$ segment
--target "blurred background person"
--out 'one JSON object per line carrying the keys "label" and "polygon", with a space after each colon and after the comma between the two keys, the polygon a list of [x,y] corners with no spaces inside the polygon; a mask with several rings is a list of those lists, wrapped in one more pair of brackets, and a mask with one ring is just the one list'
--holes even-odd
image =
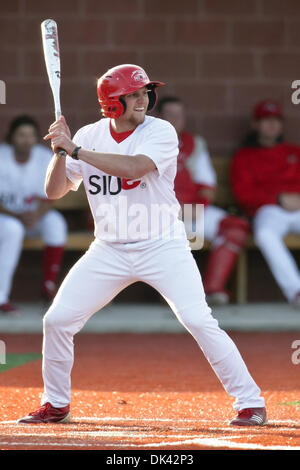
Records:
{"label": "blurred background person", "polygon": [[66,222],[61,214],[52,208],[52,202],[48,200],[44,191],[44,187],[47,167],[52,157],[52,152],[44,146],[38,143],[39,135],[39,130],[37,122],[29,116],[19,116],[11,122],[7,137],[7,142],[0,144],[0,312],[8,313],[18,310],[11,303],[9,299],[13,277],[16,268],[20,257],[24,237],[40,236],[45,244],[43,274],[41,291],[44,298],[52,300],[56,291],[56,280],[61,264],[67,232]]}
{"label": "blurred background person", "polygon": [[241,208],[249,217],[253,218],[253,229],[255,241],[262,253],[274,277],[288,301],[300,308],[300,272],[294,259],[284,242],[284,237],[289,233],[300,234],[300,147],[285,141],[283,135],[283,114],[279,104],[271,100],[266,100],[257,104],[253,112],[252,130],[234,156],[231,169],[231,178],[232,188],[237,201]]}
{"label": "blurred background person", "polygon": [[[240,252],[247,241],[250,227],[248,221],[241,217],[229,214],[223,209],[213,205],[217,185],[216,176],[204,138],[198,135],[193,135],[185,130],[185,111],[183,102],[177,96],[166,96],[159,100],[157,107],[158,116],[170,122],[175,128],[178,134],[179,142],[179,151],[176,177],[174,187],[177,198],[181,205],[188,204],[204,204],[204,238],[211,242],[211,248],[203,278],[203,283],[208,303],[218,305],[229,303],[230,295],[226,289],[226,285],[234,268]],[[197,225],[195,228],[195,220],[184,220],[187,235],[197,232]]]}

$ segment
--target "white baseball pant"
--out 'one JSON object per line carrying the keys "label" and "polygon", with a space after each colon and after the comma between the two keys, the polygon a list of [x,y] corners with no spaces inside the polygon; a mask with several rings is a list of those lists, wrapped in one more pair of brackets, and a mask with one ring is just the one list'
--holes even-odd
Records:
{"label": "white baseball pant", "polygon": [[264,398],[260,396],[260,390],[254,381],[234,343],[226,333],[219,328],[217,320],[212,317],[211,311],[206,302],[201,277],[187,240],[183,239],[146,241],[126,244],[102,242],[96,239],[91,245],[89,249],[72,268],[64,280],[51,306],[44,317],[43,366],[44,392],[41,403],[49,402],[55,407],[63,407],[71,402],[71,383],[70,376],[73,363],[73,336],[81,330],[87,320],[96,312],[112,300],[123,289],[135,281],[142,281],[152,286],[164,297],[179,320],[194,337],[228,394],[235,397],[234,409],[238,410],[251,407],[261,407],[265,405]]}
{"label": "white baseball pant", "polygon": [[40,236],[46,245],[51,246],[64,246],[67,235],[67,225],[62,215],[55,210],[50,210],[41,218],[33,229],[27,230],[24,226],[21,221],[14,217],[4,214],[0,214],[0,300],[0,304],[7,302],[9,297],[14,273],[20,258],[24,237]]}
{"label": "white baseball pant", "polygon": [[274,277],[288,301],[292,301],[295,296],[300,290],[300,273],[296,263],[291,253],[284,243],[283,238],[289,233],[300,234],[300,210],[291,212],[284,209],[277,205],[264,205],[257,211],[253,221],[253,229],[255,241],[257,245],[260,249]]}

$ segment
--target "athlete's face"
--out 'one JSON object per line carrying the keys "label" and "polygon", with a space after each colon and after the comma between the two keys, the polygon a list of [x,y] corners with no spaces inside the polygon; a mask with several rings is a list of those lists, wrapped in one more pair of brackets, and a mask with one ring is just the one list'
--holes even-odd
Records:
{"label": "athlete's face", "polygon": [[283,130],[283,124],[282,119],[273,116],[271,117],[266,117],[259,120],[255,121],[254,126],[258,133],[261,138],[276,141],[278,137],[282,134]]}
{"label": "athlete's face", "polygon": [[185,124],[185,114],[183,104],[178,102],[169,102],[171,103],[166,103],[163,107],[161,114],[161,118],[166,120],[170,122],[175,128],[178,134],[179,134],[184,130]]}
{"label": "athlete's face", "polygon": [[148,106],[149,102],[148,89],[145,87],[139,89],[132,93],[122,96],[126,104],[126,109],[125,113],[120,117],[125,121],[129,121],[132,125],[136,126],[140,124],[144,121]]}
{"label": "athlete's face", "polygon": [[14,132],[12,137],[11,142],[16,151],[17,154],[28,154],[30,151],[32,146],[37,143],[37,134],[35,128],[31,125],[25,124],[19,126]]}

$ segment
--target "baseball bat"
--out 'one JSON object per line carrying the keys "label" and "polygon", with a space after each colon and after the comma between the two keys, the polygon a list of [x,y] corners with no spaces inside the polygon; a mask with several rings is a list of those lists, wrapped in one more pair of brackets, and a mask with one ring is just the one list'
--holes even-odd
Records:
{"label": "baseball bat", "polygon": [[[57,121],[61,115],[60,92],[60,79],[61,75],[60,70],[60,57],[57,26],[56,22],[52,19],[46,19],[41,24],[41,30],[45,62],[50,85],[52,92],[54,101],[55,113],[55,117]],[[61,156],[66,156],[67,154],[65,150],[59,147],[56,152]]]}

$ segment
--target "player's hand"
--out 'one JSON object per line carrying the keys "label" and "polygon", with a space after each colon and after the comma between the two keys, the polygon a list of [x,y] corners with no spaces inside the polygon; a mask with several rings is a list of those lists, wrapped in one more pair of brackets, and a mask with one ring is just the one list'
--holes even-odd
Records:
{"label": "player's hand", "polygon": [[63,148],[70,156],[76,147],[76,145],[71,139],[71,134],[69,128],[66,123],[65,119],[62,115],[58,120],[53,123],[49,128],[49,132],[44,138],[45,141],[51,139],[51,146],[54,153],[56,153],[59,148]]}
{"label": "player's hand", "polygon": [[20,214],[19,218],[24,225],[25,227],[29,229],[34,227],[37,223],[39,219],[39,215],[38,215],[37,211],[27,211]]}
{"label": "player's hand", "polygon": [[215,188],[209,188],[204,187],[204,188],[199,189],[197,195],[201,200],[202,198],[206,200],[210,203],[212,203],[216,192]]}
{"label": "player's hand", "polygon": [[288,211],[295,211],[300,210],[300,194],[298,193],[281,193],[279,196],[279,200],[280,206],[284,209]]}
{"label": "player's hand", "polygon": [[71,137],[71,133],[69,128],[67,124],[64,116],[60,116],[60,118],[56,121],[53,122],[49,127],[48,132],[51,133],[56,133],[61,134],[59,133],[64,132],[70,139]]}
{"label": "player's hand", "polygon": [[76,147],[76,144],[68,137],[64,134],[52,137],[51,134],[48,134],[49,137],[43,139],[47,140],[51,138],[51,147],[54,153],[56,153],[60,149],[64,149],[67,153],[70,156]]}

